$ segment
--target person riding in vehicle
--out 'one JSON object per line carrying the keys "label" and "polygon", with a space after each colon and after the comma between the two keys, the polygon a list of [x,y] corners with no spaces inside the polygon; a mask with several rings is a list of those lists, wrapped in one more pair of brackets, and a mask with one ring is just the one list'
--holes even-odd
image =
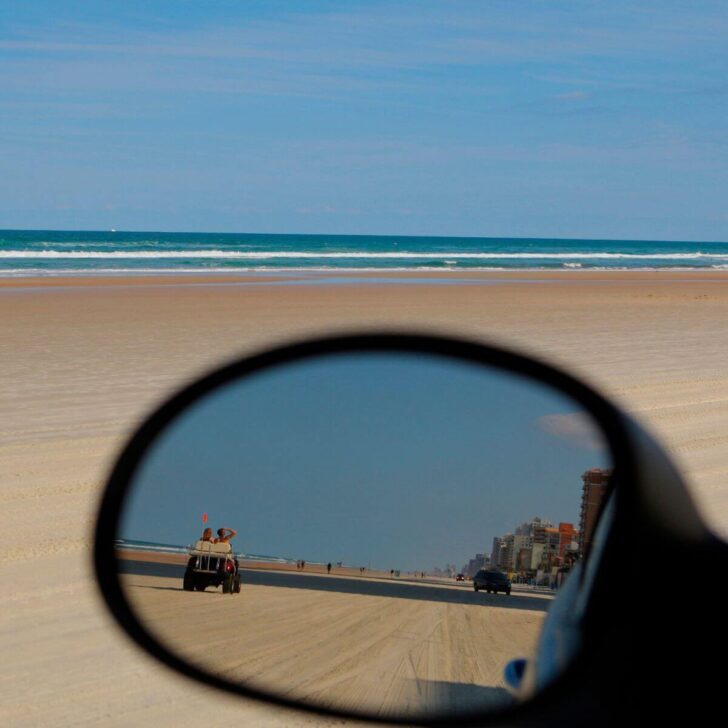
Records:
{"label": "person riding in vehicle", "polygon": [[237,535],[237,531],[233,529],[222,527],[217,530],[218,537],[212,541],[215,543],[228,543],[231,539]]}

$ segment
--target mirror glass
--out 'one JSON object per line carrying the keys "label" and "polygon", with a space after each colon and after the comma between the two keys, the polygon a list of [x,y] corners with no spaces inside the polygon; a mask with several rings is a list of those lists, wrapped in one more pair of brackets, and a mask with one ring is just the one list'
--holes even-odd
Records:
{"label": "mirror glass", "polygon": [[328,355],[272,368],[222,386],[186,410],[151,446],[132,483],[116,536],[117,562],[123,590],[139,621],[168,649],[202,669],[242,685],[322,707],[398,717],[460,713],[503,707],[513,700],[504,683],[504,667],[511,660],[532,655],[548,609],[584,552],[612,461],[600,429],[580,405],[549,386],[499,369],[423,354],[361,353]]}

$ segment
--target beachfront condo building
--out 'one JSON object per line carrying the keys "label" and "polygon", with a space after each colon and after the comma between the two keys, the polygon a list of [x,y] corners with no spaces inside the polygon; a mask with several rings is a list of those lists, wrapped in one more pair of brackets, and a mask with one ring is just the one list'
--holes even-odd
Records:
{"label": "beachfront condo building", "polygon": [[494,538],[490,557],[491,567],[506,571],[526,573],[547,572],[557,567],[564,566],[576,552],[578,532],[572,523],[562,522],[556,527],[551,522],[537,517],[523,523],[512,532]]}
{"label": "beachfront condo building", "polygon": [[581,475],[583,483],[578,540],[578,548],[579,558],[583,558],[588,553],[594,530],[605,494],[613,471],[609,469],[593,468]]}

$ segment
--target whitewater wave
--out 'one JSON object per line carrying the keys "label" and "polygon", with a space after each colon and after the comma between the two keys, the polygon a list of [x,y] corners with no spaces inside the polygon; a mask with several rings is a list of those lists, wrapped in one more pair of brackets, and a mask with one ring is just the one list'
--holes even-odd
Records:
{"label": "whitewater wave", "polygon": [[356,259],[405,260],[409,259],[432,260],[562,260],[701,260],[728,260],[728,254],[700,252],[682,253],[623,253],[619,252],[611,253],[593,251],[552,253],[540,252],[526,253],[452,252],[448,251],[436,252],[401,251],[391,252],[367,252],[351,251],[329,252],[303,251],[242,251],[201,250],[128,251],[86,251],[46,250],[41,251],[19,250],[0,250],[0,259],[34,259],[38,260],[83,259],[129,260],[136,259],[226,259],[249,260],[300,259]]}
{"label": "whitewater wave", "polygon": [[[622,271],[648,272],[653,271],[677,272],[686,271],[728,270],[728,265],[716,264],[707,266],[655,266],[572,266],[566,265],[561,268],[534,265],[515,268],[499,266],[475,266],[457,269],[448,267],[436,268],[425,266],[358,267],[320,266],[259,266],[188,268],[133,268],[127,267],[105,268],[0,268],[0,277],[13,278],[93,277],[100,275],[107,275],[113,277],[155,275],[183,276],[217,274],[235,275],[246,274],[268,274],[272,276],[318,274],[358,275],[362,273],[380,274],[425,272],[444,276],[463,273],[467,274],[476,273],[560,271],[589,271],[593,272]],[[254,284],[265,284],[265,279]]]}

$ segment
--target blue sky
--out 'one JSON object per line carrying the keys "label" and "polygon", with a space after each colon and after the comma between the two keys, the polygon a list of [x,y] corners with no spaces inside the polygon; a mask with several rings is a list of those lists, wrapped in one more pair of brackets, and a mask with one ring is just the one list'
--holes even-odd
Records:
{"label": "blue sky", "polygon": [[0,7],[0,228],[117,229],[728,240],[728,5],[724,2],[275,2],[236,1],[198,2],[44,2],[29,0]]}
{"label": "blue sky", "polygon": [[203,514],[208,513],[210,527],[232,527],[239,531],[234,548],[249,553],[409,570],[428,569],[454,562],[459,568],[478,552],[490,552],[493,539],[534,516],[578,524],[583,471],[612,464],[589,419],[577,419],[578,405],[545,387],[500,371],[425,357],[372,355],[331,357],[277,369],[226,387],[190,409],[152,449],[136,481],[118,537],[184,545],[200,537]]}

